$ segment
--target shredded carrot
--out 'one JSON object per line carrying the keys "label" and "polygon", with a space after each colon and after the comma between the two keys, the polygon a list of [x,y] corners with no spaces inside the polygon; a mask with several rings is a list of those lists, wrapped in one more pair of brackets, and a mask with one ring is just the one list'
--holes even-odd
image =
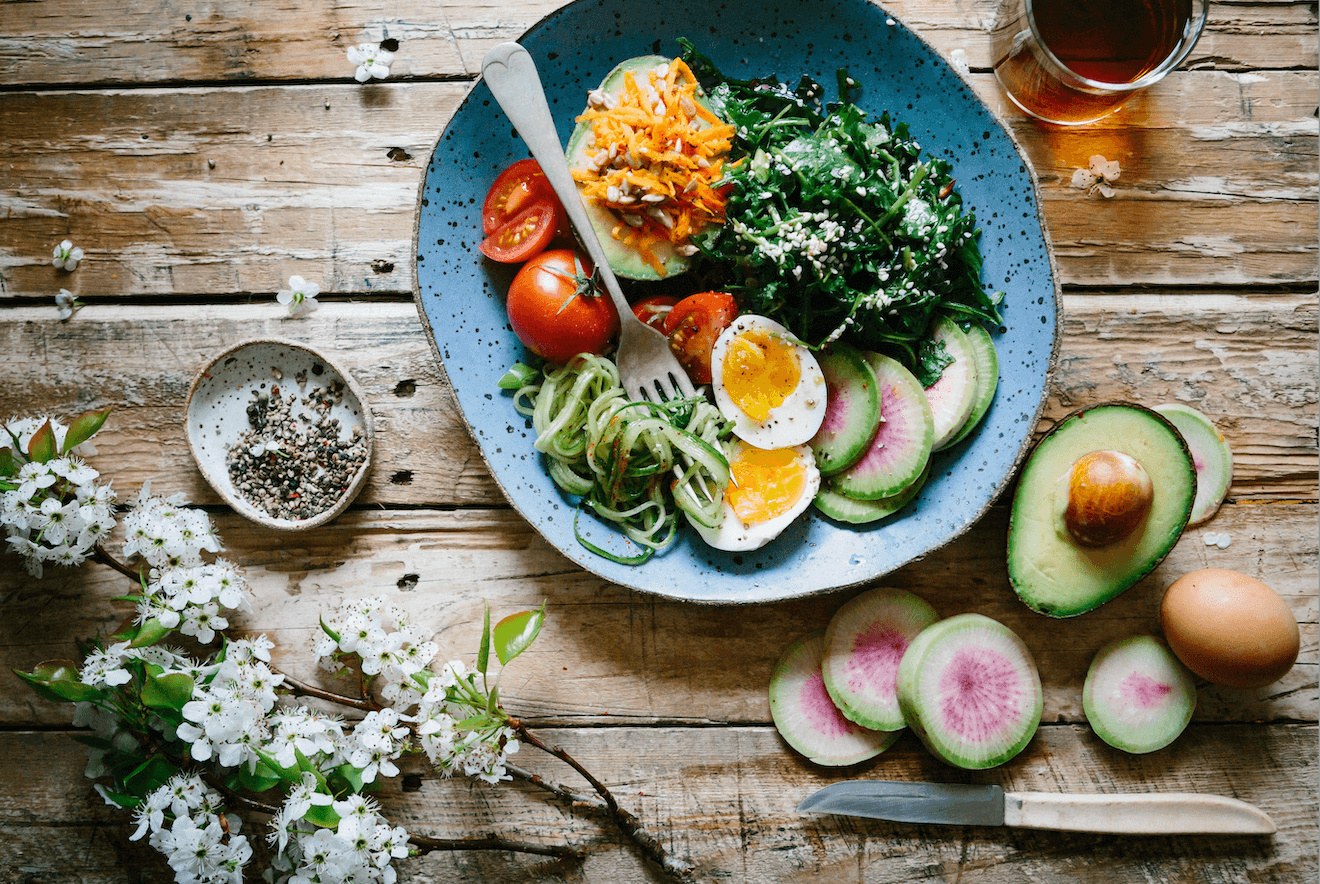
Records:
{"label": "shredded carrot", "polygon": [[660,276],[666,271],[652,247],[663,240],[680,247],[711,224],[723,224],[726,199],[717,187],[723,176],[723,158],[729,151],[736,128],[720,120],[697,101],[698,82],[682,59],[673,59],[662,75],[658,69],[625,73],[622,91],[613,101],[597,102],[578,117],[578,122],[590,121],[592,128],[584,166],[572,170],[585,198],[616,212],[630,222],[614,226],[612,236],[635,249]]}

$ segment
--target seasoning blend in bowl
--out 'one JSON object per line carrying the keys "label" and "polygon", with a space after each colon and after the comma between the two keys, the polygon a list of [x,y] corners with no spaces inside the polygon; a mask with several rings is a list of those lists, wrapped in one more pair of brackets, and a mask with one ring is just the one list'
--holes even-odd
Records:
{"label": "seasoning blend in bowl", "polygon": [[373,438],[372,417],[364,395],[354,379],[307,345],[268,338],[245,342],[222,352],[195,377],[187,400],[187,432],[190,449],[205,479],[238,513],[260,524],[282,530],[301,530],[321,525],[342,513],[362,488],[369,468]]}

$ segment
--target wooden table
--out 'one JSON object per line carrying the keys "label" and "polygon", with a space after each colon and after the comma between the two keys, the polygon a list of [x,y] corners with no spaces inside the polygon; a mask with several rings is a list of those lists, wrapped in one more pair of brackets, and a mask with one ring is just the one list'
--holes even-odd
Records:
{"label": "wooden table", "polygon": [[[771,665],[792,639],[825,623],[850,592],[756,607],[705,607],[666,601],[609,585],[571,566],[505,505],[468,435],[413,305],[413,201],[432,146],[491,45],[518,36],[556,0],[308,3],[50,0],[0,5],[0,414],[69,414],[114,405],[93,462],[127,499],[144,483],[211,508],[231,558],[243,566],[257,597],[241,628],[273,637],[280,667],[316,679],[309,643],[320,611],[344,598],[383,592],[436,629],[444,657],[473,658],[485,600],[498,615],[549,602],[546,631],[504,683],[504,705],[579,758],[708,881],[1295,882],[1314,879],[1317,866],[1317,28],[1315,3],[1265,0],[1212,4],[1210,26],[1188,65],[1110,121],[1073,131],[1041,127],[1007,108],[989,72],[987,32],[994,0],[901,0],[891,10],[946,54],[964,49],[978,93],[1005,116],[1035,165],[1064,287],[1063,342],[1045,421],[1104,399],[1189,403],[1214,417],[1237,456],[1230,498],[1213,522],[1188,532],[1154,574],[1094,614],[1063,622],[1032,615],[1011,593],[1004,570],[1006,500],[953,545],[884,579],[931,599],[944,615],[979,610],[1019,631],[1038,660],[1045,688],[1044,722],[1026,752],[1003,768],[974,774],[943,767],[908,736],[873,762],[838,771],[813,767],[787,748],[770,723],[766,690]],[[238,340],[267,334],[308,341],[336,354],[365,387],[377,419],[376,459],[368,487],[348,513],[327,527],[293,537],[271,535],[221,507],[187,454],[181,411],[191,377],[207,359]],[[1302,658],[1281,682],[1253,693],[1202,686],[1195,722],[1171,748],[1133,757],[1105,746],[1086,726],[1079,693],[1090,655],[1108,639],[1157,629],[1161,591],[1180,574],[1207,565],[1257,575],[1285,597],[1302,625]],[[892,824],[794,814],[795,802],[822,784],[852,776],[989,783],[1048,791],[1193,790],[1231,795],[1260,805],[1280,826],[1274,837],[1112,837]],[[15,881],[168,881],[169,869],[91,789],[66,708],[43,702],[9,674],[0,679],[0,877]],[[412,831],[455,837],[489,832],[589,849],[581,864],[499,852],[442,853],[400,862],[402,881],[654,881],[662,878],[608,823],[528,786],[419,777],[420,768],[387,788],[384,805]],[[74,654],[74,640],[111,630],[128,614],[123,577],[95,564],[33,580],[9,553],[0,558],[0,655],[7,669]],[[390,79],[360,86],[344,49],[386,38],[400,42]],[[1073,170],[1097,152],[1122,163],[1116,197],[1100,200],[1068,186]],[[288,320],[273,295],[298,273],[329,292],[311,316]],[[75,273],[53,269],[50,249],[66,236],[87,251]],[[571,772],[527,749],[521,762],[580,788]],[[53,297],[63,286],[88,305],[60,323]],[[1206,545],[1206,530],[1231,536],[1227,549]]]}

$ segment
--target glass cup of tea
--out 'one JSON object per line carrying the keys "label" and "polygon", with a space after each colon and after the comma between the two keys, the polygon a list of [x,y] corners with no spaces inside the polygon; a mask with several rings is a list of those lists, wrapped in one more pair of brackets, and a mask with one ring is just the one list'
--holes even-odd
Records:
{"label": "glass cup of tea", "polygon": [[1204,30],[1210,0],[1002,0],[992,31],[992,55],[996,77],[1009,98],[1026,113],[1048,122],[1069,125],[1090,123],[1118,110],[1130,97],[1160,80],[1184,61]]}

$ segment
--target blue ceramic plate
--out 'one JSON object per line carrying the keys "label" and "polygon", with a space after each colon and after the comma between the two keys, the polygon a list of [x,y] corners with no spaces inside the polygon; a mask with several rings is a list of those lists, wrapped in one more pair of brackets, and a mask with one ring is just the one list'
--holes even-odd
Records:
{"label": "blue ceramic plate", "polygon": [[[422,186],[416,248],[419,306],[463,414],[497,482],[515,509],[561,552],[584,568],[615,583],[664,596],[711,603],[749,603],[791,598],[871,581],[948,543],[981,518],[1008,483],[1026,452],[1041,412],[1057,348],[1058,290],[1032,169],[1006,128],[932,48],[882,9],[863,0],[826,0],[781,4],[752,0],[669,0],[663,4],[578,0],[536,24],[520,39],[538,65],[562,142],[567,139],[587,94],[619,60],[650,53],[678,54],[677,37],[687,36],[728,75],[744,78],[773,74],[794,84],[803,73],[828,86],[841,66],[862,86],[858,103],[875,117],[886,108],[897,121],[906,121],[925,151],[950,160],[963,200],[981,222],[985,285],[1005,291],[1005,330],[994,336],[1001,370],[998,393],[982,425],[953,449],[935,455],[929,480],[915,500],[896,516],[871,526],[843,526],[812,512],[757,552],[735,554],[709,549],[689,528],[672,547],[641,566],[617,565],[586,550],[574,536],[575,503],[554,486],[532,444],[534,435],[496,383],[511,364],[529,357],[507,325],[503,302],[512,271],[485,261],[479,254],[482,198],[499,171],[528,152],[482,81],[477,82],[438,140]],[[621,553],[629,552],[621,537],[582,518],[594,542]]]}

